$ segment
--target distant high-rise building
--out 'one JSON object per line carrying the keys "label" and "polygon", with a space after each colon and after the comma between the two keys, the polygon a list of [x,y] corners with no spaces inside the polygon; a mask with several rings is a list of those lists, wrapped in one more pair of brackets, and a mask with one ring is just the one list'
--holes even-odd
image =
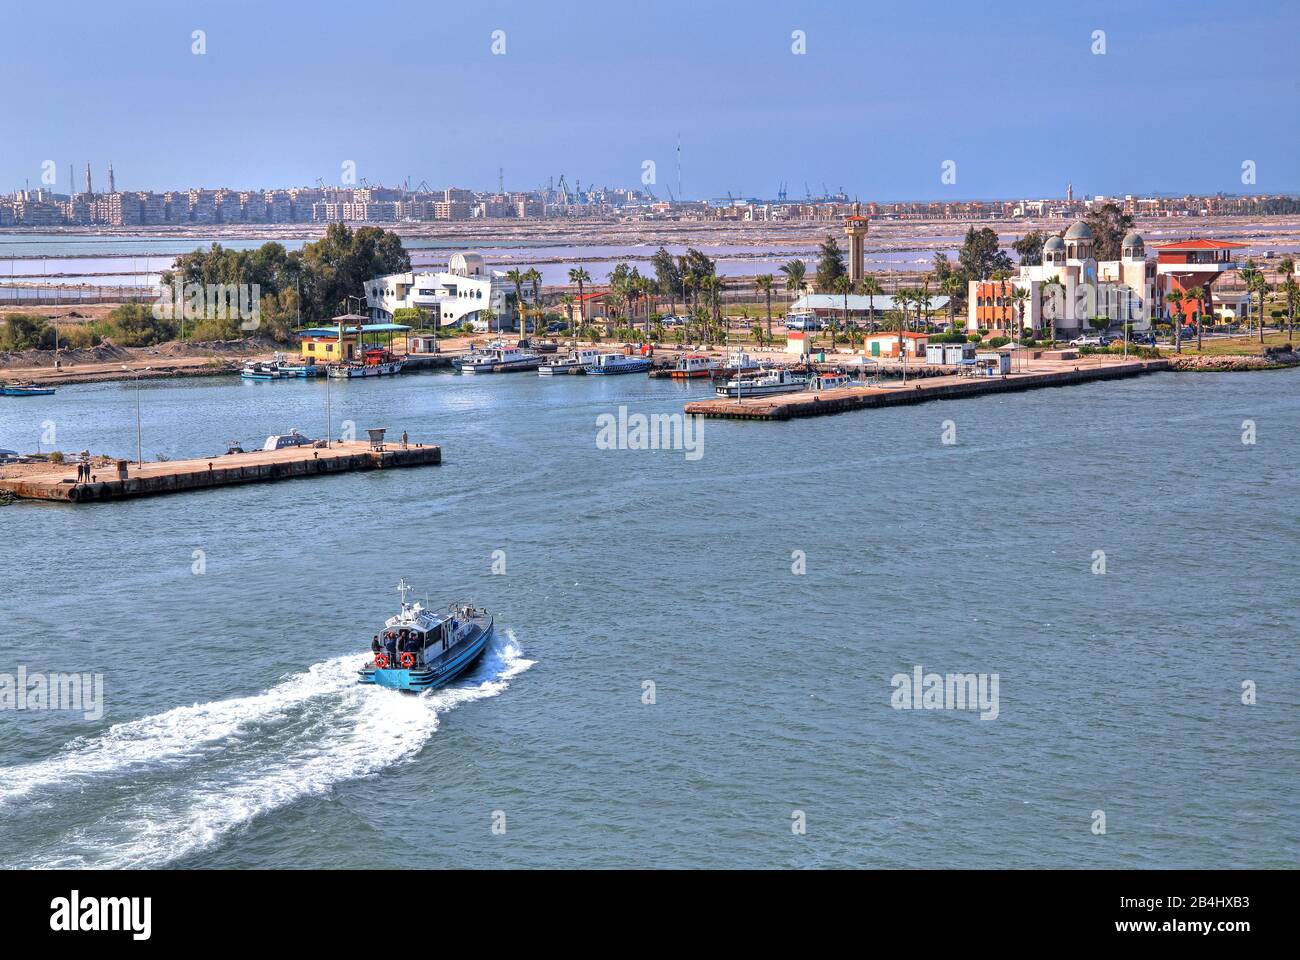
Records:
{"label": "distant high-rise building", "polygon": [[116,192],[114,173],[111,161],[108,166],[108,192],[111,194]]}
{"label": "distant high-rise building", "polygon": [[89,195],[93,193],[93,189],[90,163],[88,162],[85,168],[85,193]]}

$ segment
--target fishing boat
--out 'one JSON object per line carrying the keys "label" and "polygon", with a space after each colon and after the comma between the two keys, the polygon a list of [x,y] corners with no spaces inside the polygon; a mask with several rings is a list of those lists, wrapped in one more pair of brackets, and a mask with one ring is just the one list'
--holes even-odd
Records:
{"label": "fishing boat", "polygon": [[276,361],[247,361],[241,371],[241,379],[263,381],[268,381],[281,379],[285,376],[282,372],[279,365]]}
{"label": "fishing boat", "polygon": [[708,354],[689,354],[679,358],[670,372],[670,377],[674,379],[691,379],[709,377],[719,370],[719,363]]}
{"label": "fishing boat", "polygon": [[541,366],[540,355],[530,350],[502,345],[492,344],[487,350],[462,358],[458,368],[461,373],[470,374],[519,372],[535,370]]}
{"label": "fishing boat", "polygon": [[627,374],[648,371],[652,366],[652,360],[647,357],[630,356],[620,353],[605,353],[598,356],[596,362],[589,367],[586,372],[590,375],[610,375]]}
{"label": "fishing boat", "polygon": [[782,369],[768,372],[756,377],[737,377],[715,386],[716,396],[727,398],[739,398],[764,396],[808,390],[808,377],[789,369]]}
{"label": "fishing boat", "polygon": [[552,360],[539,366],[537,371],[539,376],[550,376],[562,374],[585,374],[588,368],[596,362],[599,356],[599,351],[592,349],[571,351],[566,355]]}
{"label": "fishing boat", "polygon": [[405,361],[384,348],[370,348],[365,351],[360,362],[354,361],[330,364],[327,376],[337,379],[344,379],[395,375],[401,372]]}
{"label": "fishing boat", "polygon": [[715,371],[719,376],[728,377],[738,374],[754,372],[760,370],[762,366],[745,352],[737,350],[730,353],[725,363]]}
{"label": "fishing boat", "polygon": [[820,391],[863,385],[860,381],[856,381],[847,373],[818,373],[813,381],[812,389]]}
{"label": "fishing boat", "polygon": [[403,578],[397,587],[401,596],[401,608],[398,614],[386,620],[382,629],[372,641],[373,658],[359,671],[358,682],[417,693],[446,685],[465,673],[482,657],[494,637],[494,618],[485,610],[466,602],[454,602],[436,611],[419,602],[408,602],[409,585]]}
{"label": "fishing boat", "polygon": [[57,389],[53,387],[39,387],[30,383],[2,383],[0,387],[0,395],[7,396],[36,396],[53,395]]}

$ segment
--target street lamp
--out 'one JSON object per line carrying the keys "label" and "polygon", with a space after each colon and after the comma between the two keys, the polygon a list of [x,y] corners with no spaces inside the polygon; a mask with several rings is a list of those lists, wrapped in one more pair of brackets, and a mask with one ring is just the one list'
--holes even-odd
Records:
{"label": "street lamp", "polygon": [[137,438],[137,466],[139,467],[142,463],[142,442],[140,396],[140,373],[149,371],[152,367],[146,367],[138,371],[132,371],[128,365],[122,363],[122,369],[134,374],[136,386],[136,416]]}

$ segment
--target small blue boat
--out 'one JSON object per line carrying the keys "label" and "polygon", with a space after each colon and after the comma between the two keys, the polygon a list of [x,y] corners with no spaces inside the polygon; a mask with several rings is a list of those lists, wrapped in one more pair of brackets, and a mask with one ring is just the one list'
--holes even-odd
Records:
{"label": "small blue boat", "polygon": [[418,602],[408,603],[407,596],[411,588],[403,579],[399,584],[402,601],[400,613],[385,622],[383,631],[372,639],[373,659],[359,671],[358,682],[416,693],[439,688],[455,680],[475,665],[483,655],[494,638],[494,618],[483,609],[464,602],[452,603],[440,611],[433,611]]}
{"label": "small blue boat", "polygon": [[586,372],[590,375],[608,375],[627,374],[648,371],[652,366],[652,362],[649,358],[623,355],[619,353],[607,353],[599,356],[594,364],[590,365]]}
{"label": "small blue boat", "polygon": [[57,391],[52,387],[38,387],[28,384],[0,384],[0,395],[7,396],[37,396],[52,395]]}

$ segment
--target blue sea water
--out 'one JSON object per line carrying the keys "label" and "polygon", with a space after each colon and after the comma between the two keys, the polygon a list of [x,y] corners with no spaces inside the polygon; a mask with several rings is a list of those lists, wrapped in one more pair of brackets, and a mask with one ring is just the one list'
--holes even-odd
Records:
{"label": "blue sea water", "polygon": [[[0,711],[0,866],[505,867],[1294,867],[1300,739],[1295,586],[1300,580],[1300,373],[1175,374],[782,423],[706,422],[700,459],[672,450],[600,450],[596,418],[614,412],[675,413],[709,388],[639,378],[420,375],[331,386],[332,418],[443,445],[443,466],[258,485],[104,505],[11,504],[0,511],[0,670],[100,672],[107,706],[98,722],[73,712]],[[318,436],[326,424],[324,383],[246,383],[214,378],[142,384],[139,395],[145,456],[204,456],[293,427]],[[399,576],[437,602],[471,597],[495,612],[501,639],[472,677],[420,698],[353,684],[375,627],[395,610]],[[0,403],[0,446],[28,450],[53,427],[57,448],[133,455],[136,394],[133,384],[92,384]],[[997,718],[969,710],[894,710],[891,677],[922,672],[998,674]]]}

